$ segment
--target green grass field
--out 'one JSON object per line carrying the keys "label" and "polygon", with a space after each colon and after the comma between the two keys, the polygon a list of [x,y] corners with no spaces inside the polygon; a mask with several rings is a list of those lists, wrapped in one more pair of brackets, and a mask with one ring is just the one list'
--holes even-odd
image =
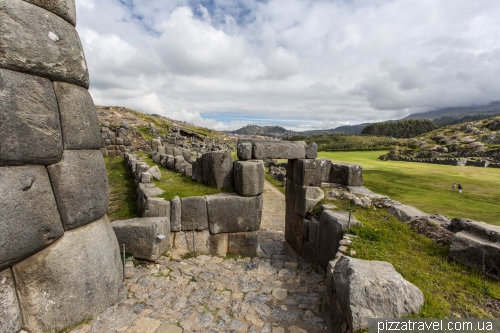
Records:
{"label": "green grass field", "polygon": [[[387,195],[392,199],[418,208],[430,214],[439,213],[451,218],[462,217],[493,224],[500,225],[500,169],[472,167],[461,167],[397,161],[381,161],[376,159],[384,152],[319,152],[318,157],[328,158],[334,161],[340,161],[360,164],[363,168],[364,185],[376,193]],[[464,189],[462,194],[452,191],[451,187],[454,182],[462,185]]]}

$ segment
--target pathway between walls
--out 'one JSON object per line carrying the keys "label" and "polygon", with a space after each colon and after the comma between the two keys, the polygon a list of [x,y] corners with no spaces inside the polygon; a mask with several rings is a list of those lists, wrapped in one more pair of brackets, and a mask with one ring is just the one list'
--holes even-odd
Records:
{"label": "pathway between walls", "polygon": [[284,246],[285,206],[285,196],[266,182],[264,193],[264,201],[262,221],[259,236],[261,247],[261,256],[253,258],[229,259],[204,255],[179,261],[172,260],[168,257],[162,257],[158,263],[134,265],[132,261],[127,261],[126,274],[121,300],[117,305],[110,307],[91,322],[70,331],[74,333],[97,332],[101,333],[120,332],[132,333],[229,332],[255,333],[260,332],[279,333],[326,332],[325,323],[320,315],[320,307],[325,289],[324,277],[316,274],[312,268],[300,258],[289,254]]}

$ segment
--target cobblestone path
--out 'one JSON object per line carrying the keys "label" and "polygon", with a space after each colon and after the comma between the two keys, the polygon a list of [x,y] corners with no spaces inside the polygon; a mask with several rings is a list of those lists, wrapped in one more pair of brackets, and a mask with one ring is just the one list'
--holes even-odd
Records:
{"label": "cobblestone path", "polygon": [[120,302],[89,322],[71,331],[75,333],[99,332],[154,333],[205,332],[277,333],[326,332],[324,322],[319,313],[325,287],[323,277],[315,273],[313,269],[299,258],[288,253],[284,244],[284,215],[285,205],[284,196],[266,183],[264,194],[264,205],[262,222],[259,237],[262,255],[254,258],[223,258],[206,255],[177,261],[163,256],[158,263],[142,263],[135,266],[131,260],[126,262],[126,278],[123,283]]}

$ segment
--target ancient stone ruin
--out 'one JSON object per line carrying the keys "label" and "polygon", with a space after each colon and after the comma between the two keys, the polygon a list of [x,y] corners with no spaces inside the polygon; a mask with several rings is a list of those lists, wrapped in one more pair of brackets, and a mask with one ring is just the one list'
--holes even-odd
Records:
{"label": "ancient stone ruin", "polygon": [[89,83],[87,67],[80,41],[75,28],[75,9],[73,1],[13,1],[0,1],[0,140],[0,205],[1,209],[0,238],[0,332],[18,332],[22,328],[32,332],[60,331],[100,312],[117,301],[122,279],[122,270],[117,240],[105,214],[108,206],[108,187],[106,170],[100,151],[99,128],[92,98],[87,90]]}
{"label": "ancient stone ruin", "polygon": [[[364,187],[361,166],[317,158],[317,147],[315,143],[250,140],[240,140],[237,147],[238,161],[233,162],[230,151],[225,146],[211,143],[198,143],[188,146],[186,138],[177,131],[153,140],[147,148],[155,162],[209,186],[220,188],[234,188],[236,192],[196,197],[176,198],[170,201],[157,197],[163,191],[153,185],[152,180],[162,178],[159,169],[140,161],[132,152],[135,148],[127,138],[127,124],[117,127],[106,124],[99,128],[93,101],[88,91],[89,79],[83,51],[75,27],[74,1],[9,0],[0,2],[0,140],[0,203],[1,207],[0,244],[0,332],[14,333],[24,329],[32,333],[61,331],[100,313],[119,300],[123,276],[119,248],[122,243],[136,258],[155,261],[169,249],[177,248],[222,256],[232,253],[250,256],[265,255],[259,247],[257,233],[261,222],[264,180],[264,159],[286,159],[286,213],[285,238],[291,250],[326,276],[326,288],[322,311],[331,332],[352,332],[364,328],[368,317],[401,317],[418,311],[424,300],[419,289],[405,280],[388,263],[355,259],[343,254],[342,246],[349,245],[348,228],[361,223],[348,213],[323,206],[313,215],[310,210],[324,198],[324,187],[346,187],[356,193],[369,193]],[[438,224],[452,233],[450,257],[495,278],[499,277],[499,228],[463,218]],[[108,206],[108,185],[103,155],[124,156],[128,172],[135,182],[140,218],[109,223],[106,214]],[[412,207],[391,201],[388,212],[411,224],[420,219],[436,219]],[[365,205],[367,201],[357,197],[352,199],[355,204]]]}

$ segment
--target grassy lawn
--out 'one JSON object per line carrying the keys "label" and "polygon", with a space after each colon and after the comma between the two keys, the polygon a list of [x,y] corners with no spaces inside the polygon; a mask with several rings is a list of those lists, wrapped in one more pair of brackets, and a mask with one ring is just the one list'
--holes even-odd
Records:
{"label": "grassy lawn", "polygon": [[134,198],[134,182],[128,175],[125,168],[125,163],[123,158],[115,157],[104,157],[107,170],[109,185],[110,196],[107,214],[110,221],[134,218],[134,217],[138,217],[136,202]]}
{"label": "grassy lawn", "polygon": [[150,166],[157,165],[162,174],[162,181],[153,180],[154,184],[166,192],[158,197],[168,200],[172,200],[176,195],[180,198],[192,196],[201,196],[226,192],[234,192],[234,189],[217,189],[192,180],[190,177],[186,177],[181,174],[163,167],[161,165],[154,162],[147,152],[137,152],[142,161],[146,162]]}
{"label": "grassy lawn", "polygon": [[[376,159],[384,152],[320,152],[318,157],[325,157],[335,161],[341,161],[359,164],[363,167],[363,174],[365,186],[374,192],[388,196],[392,199],[399,201],[405,204],[412,205],[428,213],[439,213],[451,217],[463,217],[494,224],[500,226],[500,169],[472,167],[461,167],[397,161],[380,161]],[[452,191],[451,186],[454,182],[462,185],[464,189],[462,195]]]}
{"label": "grassy lawn", "polygon": [[[363,226],[352,228],[347,232],[358,235],[349,248],[357,251],[353,257],[369,260],[378,260],[390,262],[403,277],[421,289],[425,297],[425,302],[419,313],[413,317],[437,318],[446,317],[498,317],[500,313],[486,305],[490,302],[497,303],[500,298],[500,283],[484,276],[480,272],[466,267],[448,258],[448,247],[439,246],[431,240],[412,231],[408,225],[397,220],[384,209],[373,210],[355,206],[351,206],[354,216],[362,222]],[[341,200],[330,201],[340,209],[349,210],[349,201]]]}

